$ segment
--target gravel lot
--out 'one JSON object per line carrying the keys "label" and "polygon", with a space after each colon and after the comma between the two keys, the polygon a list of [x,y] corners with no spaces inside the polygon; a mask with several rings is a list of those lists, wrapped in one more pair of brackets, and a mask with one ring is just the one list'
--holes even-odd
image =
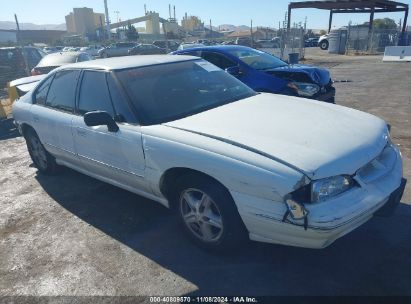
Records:
{"label": "gravel lot", "polygon": [[[17,295],[207,295],[411,295],[411,185],[407,187],[402,203],[391,218],[375,218],[324,250],[311,250],[281,246],[252,243],[233,255],[217,256],[202,251],[186,239],[168,210],[148,200],[67,169],[55,177],[38,175],[29,158],[24,141],[16,132],[10,120],[2,120],[0,127],[0,296]],[[391,124],[394,141],[401,145],[405,166],[404,176],[411,181],[411,63],[382,63],[380,56],[355,57],[333,56],[316,49],[306,52],[307,63],[330,67],[334,80],[350,82],[337,82],[337,103],[369,112],[384,118]]]}

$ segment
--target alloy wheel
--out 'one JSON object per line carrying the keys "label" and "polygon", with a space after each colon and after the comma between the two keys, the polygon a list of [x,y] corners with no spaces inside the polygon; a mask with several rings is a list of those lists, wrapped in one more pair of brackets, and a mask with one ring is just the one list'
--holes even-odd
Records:
{"label": "alloy wheel", "polygon": [[211,242],[217,242],[222,236],[224,229],[221,213],[217,205],[209,195],[198,189],[186,189],[181,193],[180,202],[180,211],[185,224],[192,234],[202,241],[210,243]]}

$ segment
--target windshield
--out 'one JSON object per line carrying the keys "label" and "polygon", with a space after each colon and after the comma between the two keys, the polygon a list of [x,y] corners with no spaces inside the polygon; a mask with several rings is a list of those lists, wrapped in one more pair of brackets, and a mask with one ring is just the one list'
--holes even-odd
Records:
{"label": "windshield", "polygon": [[288,65],[287,63],[276,57],[270,54],[257,50],[249,48],[239,49],[230,50],[229,53],[236,57],[244,63],[253,68],[259,70],[266,70],[280,67]]}
{"label": "windshield", "polygon": [[141,125],[150,125],[163,123],[189,116],[238,100],[252,96],[256,94],[253,90],[232,76],[208,62],[203,60],[193,60],[124,70],[116,72],[119,79],[129,96],[139,115]]}

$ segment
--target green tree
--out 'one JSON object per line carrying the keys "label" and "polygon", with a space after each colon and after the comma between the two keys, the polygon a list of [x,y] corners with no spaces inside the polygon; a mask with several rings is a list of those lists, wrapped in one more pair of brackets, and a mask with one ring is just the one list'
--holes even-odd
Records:
{"label": "green tree", "polygon": [[[395,20],[389,18],[385,18],[383,19],[375,19],[373,22],[373,27],[376,29],[396,29],[397,27]],[[364,25],[369,25],[369,22],[365,22]]]}
{"label": "green tree", "polygon": [[139,35],[134,25],[129,24],[127,27],[125,34],[127,38],[127,40],[132,41],[138,40],[139,36]]}

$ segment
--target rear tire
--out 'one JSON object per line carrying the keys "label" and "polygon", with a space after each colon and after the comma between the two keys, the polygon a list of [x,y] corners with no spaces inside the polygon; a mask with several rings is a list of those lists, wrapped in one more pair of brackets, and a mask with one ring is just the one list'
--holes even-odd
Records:
{"label": "rear tire", "polygon": [[34,130],[28,130],[25,135],[26,144],[31,158],[33,162],[36,167],[41,173],[49,175],[54,174],[58,171],[59,167],[56,162],[54,157],[50,153],[46,151],[38,136]]}
{"label": "rear tire", "polygon": [[241,219],[236,206],[227,189],[214,180],[205,176],[189,174],[182,177],[179,181],[176,193],[176,201],[175,208],[182,226],[189,237],[197,244],[203,248],[209,250],[222,252],[226,250],[235,248],[248,239],[248,233]]}

